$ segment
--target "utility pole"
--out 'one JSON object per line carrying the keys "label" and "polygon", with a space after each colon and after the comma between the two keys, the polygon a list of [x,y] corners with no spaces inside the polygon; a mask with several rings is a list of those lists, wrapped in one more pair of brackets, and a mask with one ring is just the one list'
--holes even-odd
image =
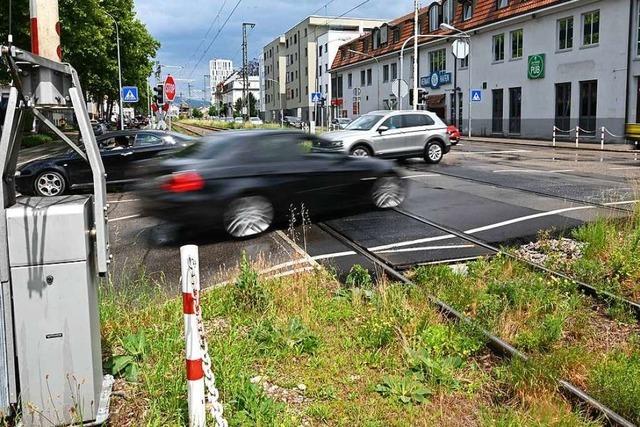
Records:
{"label": "utility pole", "polygon": [[250,113],[249,91],[248,48],[247,28],[252,29],[256,26],[252,23],[242,23],[243,39],[242,45],[243,57],[243,70],[242,74],[243,82],[243,90],[242,94],[243,100],[243,117],[244,121],[248,121]]}
{"label": "utility pole", "polygon": [[191,96],[191,82],[189,82],[187,83],[188,87],[188,97],[190,100]]}
{"label": "utility pole", "polygon": [[204,74],[203,77],[203,96],[203,102],[206,102],[207,91],[207,87],[206,82],[208,77],[211,77],[207,74]]}
{"label": "utility pole", "polygon": [[418,44],[418,35],[420,34],[419,23],[419,0],[414,0],[414,47],[413,70],[413,109],[417,111],[418,105],[418,51],[419,53]]}

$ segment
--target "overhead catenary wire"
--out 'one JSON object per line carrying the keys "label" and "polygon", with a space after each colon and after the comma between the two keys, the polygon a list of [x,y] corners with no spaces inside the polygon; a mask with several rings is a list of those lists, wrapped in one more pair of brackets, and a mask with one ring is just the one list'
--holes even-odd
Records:
{"label": "overhead catenary wire", "polygon": [[216,23],[219,19],[227,3],[227,0],[224,0],[217,13],[210,25],[205,34],[189,59],[185,65],[185,67],[193,60],[194,60],[198,52],[203,45]]}
{"label": "overhead catenary wire", "polygon": [[203,59],[220,35],[222,31],[226,26],[229,21],[243,0],[238,0],[233,8],[222,25],[218,30],[213,38],[205,50],[200,57],[198,61],[189,74],[189,78],[191,77],[197,68],[201,63]]}

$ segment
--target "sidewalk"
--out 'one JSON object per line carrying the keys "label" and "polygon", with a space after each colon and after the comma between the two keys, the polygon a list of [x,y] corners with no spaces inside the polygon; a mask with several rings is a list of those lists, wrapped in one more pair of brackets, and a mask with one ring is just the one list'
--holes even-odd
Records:
{"label": "sidewalk", "polygon": [[[461,141],[474,142],[479,142],[503,144],[519,145],[545,147],[553,148],[552,141],[542,140],[516,139],[503,138],[481,137],[472,136],[471,138],[463,136]],[[578,150],[614,152],[622,152],[626,153],[635,152],[630,144],[616,143],[605,143],[604,150],[601,150],[599,141],[592,141],[588,142],[580,142]],[[575,142],[557,141],[555,148],[570,149],[576,150]]]}

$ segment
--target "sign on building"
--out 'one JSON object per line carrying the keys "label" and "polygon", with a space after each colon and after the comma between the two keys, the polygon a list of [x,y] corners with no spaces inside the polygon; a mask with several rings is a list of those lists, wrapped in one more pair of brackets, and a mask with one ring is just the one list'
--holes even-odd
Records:
{"label": "sign on building", "polygon": [[425,77],[421,77],[420,82],[420,87],[425,88],[437,89],[441,86],[451,84],[452,80],[452,73],[444,71],[440,71],[438,72],[434,72],[429,76]]}
{"label": "sign on building", "polygon": [[529,79],[543,79],[545,75],[545,54],[535,54],[537,55],[532,55],[528,57],[528,66],[527,70]]}
{"label": "sign on building", "polygon": [[471,90],[471,101],[476,102],[481,102],[482,100],[482,91],[480,90]]}

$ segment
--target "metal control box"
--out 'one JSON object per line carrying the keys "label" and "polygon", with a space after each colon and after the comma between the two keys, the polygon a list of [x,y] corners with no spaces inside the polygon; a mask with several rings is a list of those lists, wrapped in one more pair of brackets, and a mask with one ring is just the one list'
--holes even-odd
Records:
{"label": "metal control box", "polygon": [[97,418],[103,384],[98,299],[98,277],[95,265],[95,254],[92,236],[92,198],[84,195],[52,198],[19,198],[17,204],[7,209],[7,230],[13,301],[15,341],[23,424],[31,425],[85,424]]}

